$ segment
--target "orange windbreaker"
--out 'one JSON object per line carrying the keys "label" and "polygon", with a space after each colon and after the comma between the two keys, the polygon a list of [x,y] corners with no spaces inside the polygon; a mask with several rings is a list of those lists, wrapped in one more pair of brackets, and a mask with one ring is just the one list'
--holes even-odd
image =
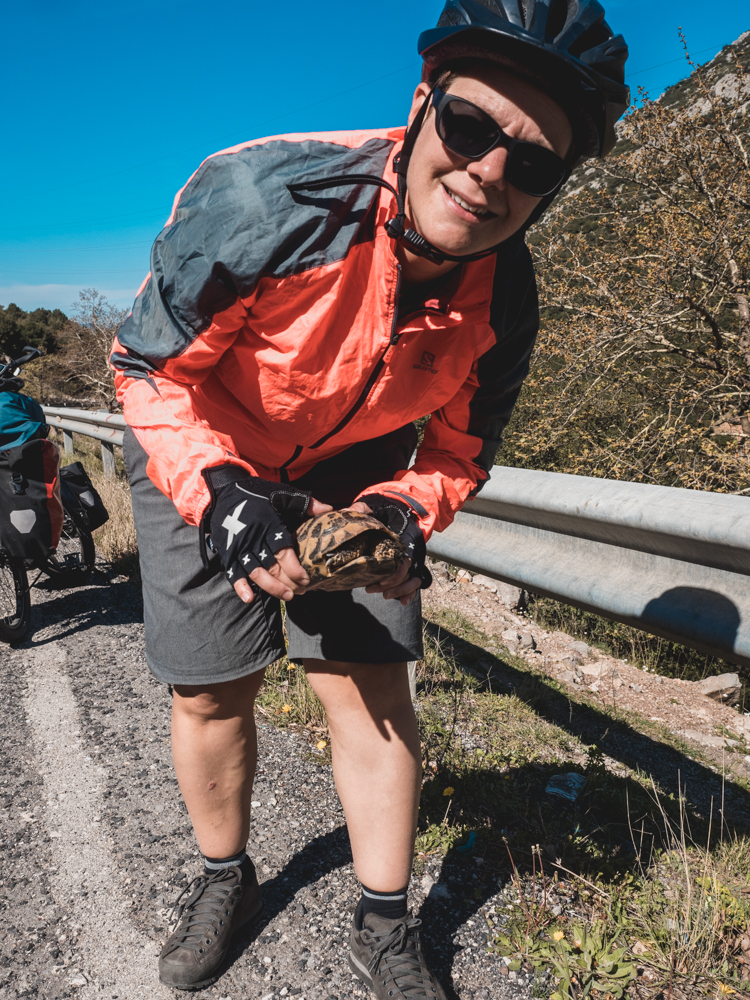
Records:
{"label": "orange windbreaker", "polygon": [[496,255],[458,267],[436,297],[399,310],[400,268],[384,223],[395,215],[395,200],[389,191],[357,183],[318,193],[290,192],[288,185],[354,173],[376,175],[394,184],[393,159],[402,146],[404,128],[270,137],[237,146],[208,158],[177,195],[171,217],[152,248],[150,272],[114,344],[111,359],[126,420],[149,456],[148,474],[190,524],[198,524],[210,498],[201,470],[231,462],[264,479],[291,481],[354,443],[381,436],[427,414],[432,414],[414,464],[386,483],[374,483],[367,492],[394,493],[414,506],[425,534],[446,528],[462,505],[485,481],[525,375],[538,325],[536,289],[529,252],[519,235]]}

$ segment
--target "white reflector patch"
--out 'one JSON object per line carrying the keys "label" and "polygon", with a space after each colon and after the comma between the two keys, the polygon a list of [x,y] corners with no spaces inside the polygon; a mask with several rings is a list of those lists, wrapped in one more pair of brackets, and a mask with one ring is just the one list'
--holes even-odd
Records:
{"label": "white reflector patch", "polygon": [[79,498],[88,506],[93,507],[95,503],[95,499],[91,491],[86,490],[79,494]]}
{"label": "white reflector patch", "polygon": [[30,532],[37,520],[37,516],[35,511],[30,509],[24,510],[14,510],[10,512],[10,521],[20,534],[25,534]]}

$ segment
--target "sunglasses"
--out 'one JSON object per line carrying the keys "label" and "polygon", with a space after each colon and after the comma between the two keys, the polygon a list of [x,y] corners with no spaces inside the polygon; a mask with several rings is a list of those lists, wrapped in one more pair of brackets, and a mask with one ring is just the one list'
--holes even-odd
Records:
{"label": "sunglasses", "polygon": [[538,144],[514,139],[506,134],[489,114],[470,102],[442,91],[436,87],[433,92],[432,103],[435,109],[435,125],[438,136],[448,149],[466,159],[478,160],[497,147],[502,145],[508,152],[505,176],[508,182],[523,192],[534,197],[545,197],[558,189],[568,176],[568,168],[564,160],[552,151]]}

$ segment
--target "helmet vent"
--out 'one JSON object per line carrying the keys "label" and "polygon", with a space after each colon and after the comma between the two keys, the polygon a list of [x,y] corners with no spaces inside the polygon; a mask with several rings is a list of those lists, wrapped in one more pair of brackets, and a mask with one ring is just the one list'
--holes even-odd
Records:
{"label": "helmet vent", "polygon": [[451,8],[447,8],[442,13],[438,21],[437,28],[447,27],[461,26],[465,23],[463,18],[459,12]]}
{"label": "helmet vent", "polygon": [[523,25],[528,28],[528,4],[527,0],[518,0],[519,8]]}
{"label": "helmet vent", "polygon": [[554,40],[562,33],[567,23],[568,17],[569,0],[551,0],[545,33],[547,39]]}
{"label": "helmet vent", "polygon": [[569,46],[568,50],[570,54],[578,58],[585,52],[595,48],[600,45],[608,41],[612,36],[612,32],[605,23],[601,21],[592,25],[577,39]]}

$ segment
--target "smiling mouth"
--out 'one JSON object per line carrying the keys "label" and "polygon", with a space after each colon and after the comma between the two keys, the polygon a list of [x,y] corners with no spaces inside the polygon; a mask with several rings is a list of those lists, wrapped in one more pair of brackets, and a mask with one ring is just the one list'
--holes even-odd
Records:
{"label": "smiling mouth", "polygon": [[461,208],[478,218],[483,218],[496,215],[488,209],[471,205],[459,196],[443,185],[446,194]]}

